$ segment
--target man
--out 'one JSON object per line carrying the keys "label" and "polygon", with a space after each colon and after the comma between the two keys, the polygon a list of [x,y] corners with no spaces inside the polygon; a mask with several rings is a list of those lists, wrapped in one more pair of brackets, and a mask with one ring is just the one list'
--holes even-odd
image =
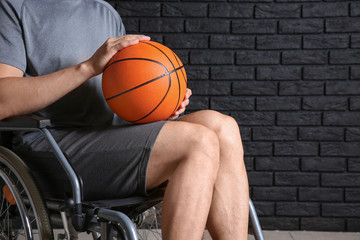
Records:
{"label": "man", "polygon": [[[243,158],[243,152],[239,129],[235,120],[230,117],[211,110],[195,112],[177,119],[189,103],[191,91],[187,91],[186,96],[181,106],[170,119],[178,121],[164,121],[140,125],[129,124],[122,121],[111,112],[102,96],[101,85],[101,74],[110,58],[119,50],[142,41],[150,40],[150,37],[142,35],[125,35],[125,30],[120,17],[110,5],[100,0],[0,0],[0,119],[18,115],[33,113],[51,119],[53,125],[51,131],[60,146],[67,155],[74,168],[84,181],[84,193],[89,198],[94,198],[100,193],[104,197],[120,197],[137,194],[143,194],[169,179],[163,203],[162,224],[163,239],[200,239],[206,225],[213,239],[247,239],[248,215],[248,184]],[[23,133],[18,139],[17,148],[33,151],[50,151],[44,139],[37,133]]]}

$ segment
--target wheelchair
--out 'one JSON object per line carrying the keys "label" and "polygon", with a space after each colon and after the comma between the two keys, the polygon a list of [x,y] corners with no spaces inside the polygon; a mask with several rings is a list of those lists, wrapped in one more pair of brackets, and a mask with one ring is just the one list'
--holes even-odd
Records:
{"label": "wheelchair", "polygon": [[[49,131],[50,120],[34,116],[11,117],[0,122],[0,240],[11,240],[22,239],[31,240],[35,239],[46,240],[58,239],[63,240],[77,239],[76,234],[80,232],[87,232],[95,240],[105,240],[122,239],[127,240],[150,239],[161,239],[161,202],[165,191],[166,183],[160,186],[148,196],[136,196],[120,199],[110,199],[91,201],[84,199],[82,193],[82,181],[73,169]],[[52,176],[47,175],[46,165],[41,167],[32,165],[30,161],[24,161],[20,153],[15,153],[11,147],[11,138],[15,131],[40,131],[50,144],[57,161],[50,161],[51,165],[57,165],[61,176],[60,181],[54,181]],[[254,235],[256,240],[264,240],[262,230],[253,204],[250,199],[249,204],[251,225],[248,232]],[[61,229],[56,237],[56,229]]]}

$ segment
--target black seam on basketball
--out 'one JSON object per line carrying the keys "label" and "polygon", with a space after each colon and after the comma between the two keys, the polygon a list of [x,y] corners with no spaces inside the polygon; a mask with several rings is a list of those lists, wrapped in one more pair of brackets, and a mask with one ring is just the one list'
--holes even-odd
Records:
{"label": "black seam on basketball", "polygon": [[[165,66],[162,63],[155,60],[144,58],[127,58],[125,59],[121,59],[113,62],[106,67],[104,71],[104,73],[106,69],[115,63],[122,62],[122,61],[135,60],[140,60],[154,62],[158,64],[163,67],[166,72],[165,74],[169,74],[169,72]],[[106,101],[110,100],[119,96],[125,93],[135,89],[144,85],[151,82],[156,80],[164,76],[160,76],[156,78],[148,81],[148,82],[141,84],[131,89],[127,90],[124,92],[117,94],[106,99]]]}
{"label": "black seam on basketball", "polygon": [[[183,76],[183,78],[187,84],[187,79],[183,71],[185,69],[182,69],[181,72]],[[179,66],[180,64],[177,57],[176,56],[176,55],[173,51],[173,54],[175,58],[175,59],[177,62]]]}
{"label": "black seam on basketball", "polygon": [[105,72],[105,70],[106,70],[111,66],[116,63],[129,60],[141,60],[153,62],[159,64],[164,68],[166,72],[168,72],[167,68],[160,62],[152,59],[144,58],[127,58],[123,59],[117,60],[113,62],[106,66],[103,72]]}
{"label": "black seam on basketball", "polygon": [[169,75],[168,74],[169,78],[169,83],[168,88],[164,96],[161,101],[160,101],[156,107],[143,117],[139,119],[132,121],[130,122],[135,123],[144,119],[153,113],[161,104],[167,96],[169,91],[171,87],[171,76]]}
{"label": "black seam on basketball", "polygon": [[[161,49],[154,45],[148,42],[140,42],[146,44],[147,44],[155,48],[161,52],[161,53],[165,55],[165,56],[169,61],[173,67],[174,70],[176,70],[175,66],[171,60],[170,59],[168,55],[161,50]],[[179,78],[177,71],[175,71],[177,79],[178,85],[178,90],[179,88],[178,94],[178,98],[177,102],[173,111],[174,113],[177,109],[178,104],[179,105],[180,100],[180,96],[181,92]],[[171,50],[173,54],[175,53]],[[175,58],[176,60],[176,57]]]}
{"label": "black seam on basketball", "polygon": [[160,79],[168,75],[170,76],[173,72],[180,70],[180,69],[184,67],[182,66],[170,72],[168,72],[157,77],[146,82],[136,86],[132,88],[120,93],[106,99],[106,101],[111,100],[124,94],[131,91],[141,87],[155,81]]}

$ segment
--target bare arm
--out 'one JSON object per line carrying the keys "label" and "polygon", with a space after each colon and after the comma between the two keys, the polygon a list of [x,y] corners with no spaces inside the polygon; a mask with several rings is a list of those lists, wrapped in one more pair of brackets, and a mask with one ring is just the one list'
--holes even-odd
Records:
{"label": "bare arm", "polygon": [[128,46],[138,43],[139,41],[150,40],[150,37],[139,35],[127,35],[119,37],[108,39],[95,53],[90,59],[81,63],[47,75],[27,78],[23,76],[23,72],[19,69],[9,65],[0,63],[0,120],[12,116],[31,113],[40,110],[56,101],[78,87],[90,78],[99,74],[103,71],[107,63],[116,52]]}

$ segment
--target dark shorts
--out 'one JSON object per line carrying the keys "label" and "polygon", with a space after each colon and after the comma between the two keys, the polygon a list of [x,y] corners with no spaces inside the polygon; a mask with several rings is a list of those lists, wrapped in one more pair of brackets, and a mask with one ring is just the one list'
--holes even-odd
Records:
{"label": "dark shorts", "polygon": [[[155,123],[135,125],[115,126],[96,128],[59,129],[50,131],[64,153],[77,174],[79,175],[83,183],[83,192],[85,200],[117,198],[135,195],[146,195],[146,175],[148,162],[156,139],[165,122],[155,122]],[[41,133],[34,132],[24,134],[20,145],[18,142],[17,150],[21,152],[29,152],[42,154],[51,152],[51,149]],[[45,164],[53,163],[56,159],[51,160],[47,159]],[[48,176],[51,178],[51,169]]]}

